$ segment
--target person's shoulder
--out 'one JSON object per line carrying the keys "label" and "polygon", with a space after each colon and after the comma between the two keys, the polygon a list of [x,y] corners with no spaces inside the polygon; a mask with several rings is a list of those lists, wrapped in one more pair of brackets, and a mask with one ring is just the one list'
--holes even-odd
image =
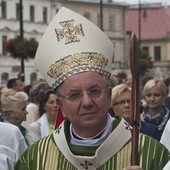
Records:
{"label": "person's shoulder", "polygon": [[34,103],[30,102],[27,106],[26,110],[29,112],[37,111],[38,113],[38,105]]}
{"label": "person's shoulder", "polygon": [[41,139],[37,141],[29,147],[29,150],[34,150],[36,147],[38,153],[38,150],[40,150],[47,146],[55,146],[56,147],[54,139],[53,134],[51,134],[47,136],[42,138]]}
{"label": "person's shoulder", "polygon": [[15,165],[14,168],[16,170],[20,169],[17,167],[20,167],[21,170],[26,169],[29,167],[29,169],[35,169],[31,167],[36,167],[39,162],[35,161],[37,160],[37,157],[44,158],[47,156],[45,155],[53,155],[55,151],[55,153],[59,152],[59,148],[57,146],[54,141],[53,136],[51,133],[50,135],[43,138],[39,140],[27,148],[27,149],[18,160]]}
{"label": "person's shoulder", "polygon": [[166,126],[168,126],[166,127],[170,129],[170,118],[167,122]]}
{"label": "person's shoulder", "polygon": [[139,133],[139,141],[143,143],[143,144],[150,145],[151,144],[156,147],[159,147],[166,150],[166,147],[161,143],[159,143],[161,142],[145,134],[141,133]]}
{"label": "person's shoulder", "polygon": [[31,123],[28,127],[29,130],[29,128],[33,128],[40,127],[41,126],[40,119],[39,119],[36,121]]}
{"label": "person's shoulder", "polygon": [[[21,132],[19,128],[16,126],[9,123],[6,123],[0,122],[0,131],[1,137],[0,139],[2,143],[0,144],[4,143],[4,145],[10,145],[12,141],[12,145],[14,145],[18,143],[22,140],[24,140],[24,137]],[[5,143],[2,141],[6,141]]]}
{"label": "person's shoulder", "polygon": [[8,134],[11,133],[20,133],[20,131],[18,127],[12,124],[3,122],[0,122],[0,131],[3,131],[4,133],[7,132]]}

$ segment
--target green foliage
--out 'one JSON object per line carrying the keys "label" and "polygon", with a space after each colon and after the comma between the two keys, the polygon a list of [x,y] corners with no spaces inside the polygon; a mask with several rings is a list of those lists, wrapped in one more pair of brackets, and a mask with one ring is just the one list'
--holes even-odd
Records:
{"label": "green foliage", "polygon": [[149,57],[149,53],[146,51],[142,51],[141,49],[140,54],[140,75],[143,76],[148,72],[149,68],[152,68],[153,67],[153,63],[151,59],[151,57]]}
{"label": "green foliage", "polygon": [[38,42],[33,38],[29,39],[24,38],[23,40],[19,37],[15,37],[15,38],[7,40],[5,43],[6,48],[7,52],[9,52],[12,56],[13,58],[17,59],[21,59],[21,57],[25,57],[23,58],[27,60],[30,58],[34,58],[35,56],[36,51],[38,46]]}

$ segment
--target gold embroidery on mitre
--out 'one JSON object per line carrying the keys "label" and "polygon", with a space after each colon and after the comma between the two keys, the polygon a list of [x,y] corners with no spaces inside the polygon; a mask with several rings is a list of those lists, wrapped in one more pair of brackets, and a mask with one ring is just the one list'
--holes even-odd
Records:
{"label": "gold embroidery on mitre", "polygon": [[81,41],[77,38],[77,34],[78,35],[84,36],[83,27],[82,29],[82,24],[79,24],[74,27],[73,25],[74,21],[75,20],[70,20],[61,22],[60,21],[60,25],[64,28],[62,29],[55,29],[56,34],[57,38],[58,42],[59,41],[65,37],[66,39],[65,44],[72,43],[72,42],[76,42]]}
{"label": "gold embroidery on mitre", "polygon": [[65,75],[67,72],[72,70],[81,68],[82,69],[88,67],[86,68],[92,67],[100,70],[104,70],[106,68],[108,61],[109,60],[102,55],[104,54],[93,52],[83,52],[81,53],[77,53],[73,55],[70,55],[61,59],[60,60],[55,62],[54,64],[50,65],[49,71],[47,73],[50,77],[54,79],[58,79],[61,75]]}

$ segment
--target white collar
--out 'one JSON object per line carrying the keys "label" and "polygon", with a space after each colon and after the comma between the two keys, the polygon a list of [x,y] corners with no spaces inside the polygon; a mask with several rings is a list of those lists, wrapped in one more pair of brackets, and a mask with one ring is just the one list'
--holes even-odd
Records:
{"label": "white collar", "polygon": [[[111,132],[112,130],[112,124],[114,119],[115,121],[115,118],[111,117],[108,113],[108,118],[107,123],[104,129],[99,133],[93,137],[89,138],[83,138],[78,135],[74,132],[74,130],[72,126],[72,124],[70,124],[70,128],[71,142],[70,140],[71,144],[83,146],[99,146],[104,142]],[[81,138],[79,139],[75,138],[73,134],[74,133],[78,138]],[[95,138],[100,135],[101,133],[102,134],[99,138]]]}

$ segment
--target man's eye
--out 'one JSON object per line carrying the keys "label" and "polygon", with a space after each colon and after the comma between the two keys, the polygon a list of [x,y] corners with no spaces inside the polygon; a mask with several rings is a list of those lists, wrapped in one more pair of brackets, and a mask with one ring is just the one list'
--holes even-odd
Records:
{"label": "man's eye", "polygon": [[74,93],[70,95],[69,98],[69,99],[73,100],[79,98],[81,95],[81,93]]}
{"label": "man's eye", "polygon": [[100,89],[94,89],[90,90],[90,95],[96,95],[100,94],[101,90],[100,92]]}

